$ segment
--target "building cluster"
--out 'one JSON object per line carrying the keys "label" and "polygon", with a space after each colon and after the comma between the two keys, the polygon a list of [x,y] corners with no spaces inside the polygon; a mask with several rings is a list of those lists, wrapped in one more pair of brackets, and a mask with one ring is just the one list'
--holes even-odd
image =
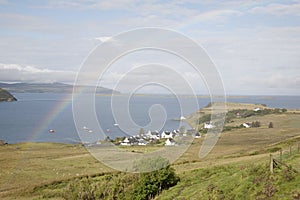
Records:
{"label": "building cluster", "polygon": [[182,133],[181,134],[179,130],[167,131],[162,131],[164,132],[160,133],[157,131],[149,131],[146,133],[129,137],[126,137],[122,142],[121,140],[120,145],[124,146],[128,146],[137,145],[142,146],[147,145],[151,143],[158,143],[163,141],[165,146],[172,146],[176,145],[176,141],[174,139],[177,137],[181,136],[183,137],[192,136],[195,138],[199,138],[202,136],[194,129],[190,129],[188,130],[187,130]]}

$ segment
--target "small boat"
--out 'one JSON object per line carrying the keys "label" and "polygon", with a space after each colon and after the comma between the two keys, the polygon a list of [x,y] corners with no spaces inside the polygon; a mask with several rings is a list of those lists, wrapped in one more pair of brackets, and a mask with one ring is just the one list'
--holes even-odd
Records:
{"label": "small boat", "polygon": [[175,118],[172,120],[177,121],[182,121],[186,119],[184,116],[179,117],[181,118]]}
{"label": "small boat", "polygon": [[119,126],[119,124],[117,123],[115,123],[114,126]]}
{"label": "small boat", "polygon": [[94,132],[92,130],[88,130],[89,134],[90,133]]}
{"label": "small boat", "polygon": [[55,131],[53,129],[49,129],[49,133],[54,133]]}

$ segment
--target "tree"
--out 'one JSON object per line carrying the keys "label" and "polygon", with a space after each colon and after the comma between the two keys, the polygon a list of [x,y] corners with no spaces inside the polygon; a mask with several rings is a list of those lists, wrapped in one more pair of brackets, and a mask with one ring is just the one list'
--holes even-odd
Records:
{"label": "tree", "polygon": [[272,122],[270,122],[268,126],[268,128],[274,128],[274,126]]}
{"label": "tree", "polygon": [[163,190],[176,185],[179,180],[178,176],[175,174],[175,170],[171,167],[167,159],[157,156],[158,157],[145,158],[135,163],[135,168],[139,174],[135,173],[134,174],[128,173],[114,173],[103,175],[105,176],[80,178],[72,180],[69,183],[65,188],[63,195],[64,199],[74,199],[95,200],[100,199],[109,200],[113,199],[136,200],[147,200],[152,199]]}
{"label": "tree", "polygon": [[132,198],[138,200],[150,199],[154,197],[163,190],[171,187],[177,184],[179,177],[175,174],[175,170],[170,166],[168,160],[161,157],[154,157],[149,159],[143,159],[136,164],[137,170],[141,172],[139,181],[134,184],[133,194]]}
{"label": "tree", "polygon": [[254,121],[256,122],[252,122],[251,126],[254,127],[260,127],[261,125],[262,124],[258,121]]}

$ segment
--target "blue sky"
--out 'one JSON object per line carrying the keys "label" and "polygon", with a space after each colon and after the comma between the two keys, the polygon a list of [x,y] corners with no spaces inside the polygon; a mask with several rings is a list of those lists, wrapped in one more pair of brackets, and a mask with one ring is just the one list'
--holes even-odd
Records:
{"label": "blue sky", "polygon": [[[241,0],[231,1],[210,1],[184,0],[162,1],[113,0],[109,1],[83,0],[63,0],[59,1],[27,0],[20,1],[0,0],[0,81],[9,82],[58,82],[73,83],[76,75],[82,63],[92,49],[106,39],[121,32],[143,27],[158,27],[171,29],[179,32],[193,39],[205,49],[219,71],[223,80],[226,93],[231,94],[249,94],[300,95],[300,1],[245,1]],[[116,72],[107,73],[109,82],[103,84],[111,88],[113,81],[117,81],[123,74]],[[202,83],[198,88],[197,93],[206,93]]]}

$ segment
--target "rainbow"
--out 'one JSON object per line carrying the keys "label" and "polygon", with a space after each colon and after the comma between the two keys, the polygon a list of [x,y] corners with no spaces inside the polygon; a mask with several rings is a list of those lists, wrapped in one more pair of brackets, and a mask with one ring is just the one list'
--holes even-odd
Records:
{"label": "rainbow", "polygon": [[[36,141],[38,137],[42,134],[46,132],[48,133],[50,128],[51,123],[53,123],[53,122],[65,109],[72,104],[72,93],[68,94],[55,105],[54,109],[52,109],[40,123],[36,128],[31,136],[31,139],[28,141]],[[54,133],[50,133],[48,134],[52,134]]]}

